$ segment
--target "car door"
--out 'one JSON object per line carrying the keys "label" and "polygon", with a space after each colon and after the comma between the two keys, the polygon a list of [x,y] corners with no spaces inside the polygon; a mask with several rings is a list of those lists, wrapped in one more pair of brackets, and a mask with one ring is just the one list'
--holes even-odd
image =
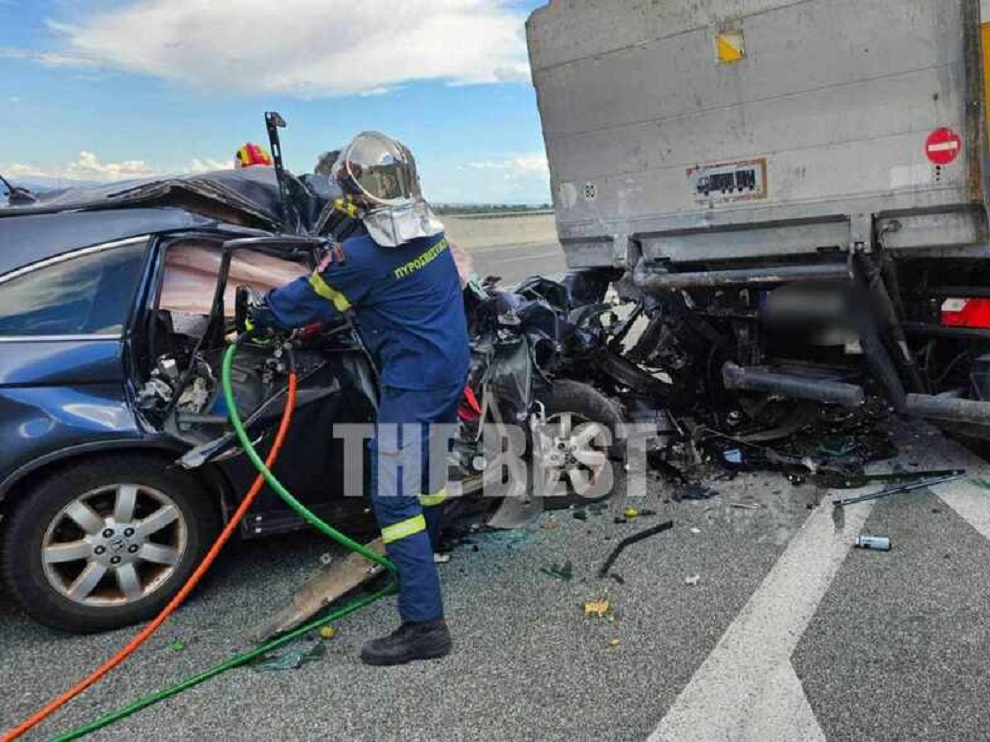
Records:
{"label": "car door", "polygon": [[[338,518],[365,510],[363,502],[342,502],[344,457],[342,442],[332,437],[333,424],[344,422],[365,422],[373,419],[370,399],[374,394],[370,368],[361,347],[339,338],[323,344],[316,336],[297,352],[300,368],[299,400],[293,424],[274,473],[297,497],[320,514]],[[166,313],[169,327],[194,326],[196,317],[213,326],[220,320],[211,313],[221,313],[226,330],[232,329],[235,288],[245,284],[262,293],[310,272],[316,257],[292,248],[282,252],[275,243],[263,251],[243,250],[233,253],[220,308],[212,306],[221,276],[222,242],[198,239],[166,245],[160,265],[160,289],[150,315],[160,318]],[[245,535],[255,536],[295,529],[304,524],[268,487],[260,495],[244,526]],[[257,382],[261,365],[270,352],[262,348],[245,348],[239,355],[235,391],[244,404],[241,417],[248,415],[264,396],[276,391],[282,382],[264,388]],[[243,455],[232,455],[237,446],[229,445],[215,456],[232,486],[234,506],[244,494],[256,473]],[[226,409],[216,389],[205,413],[213,419],[194,431],[200,440],[218,439],[230,432],[222,417]],[[202,352],[219,379],[219,360],[226,344],[213,338],[204,343]],[[278,419],[274,414],[258,434],[260,450],[268,450]]]}
{"label": "car door", "polygon": [[148,240],[146,236],[92,246],[32,263],[0,275],[0,441],[0,481],[68,448],[142,437],[124,393],[124,350],[130,318],[147,269]]}

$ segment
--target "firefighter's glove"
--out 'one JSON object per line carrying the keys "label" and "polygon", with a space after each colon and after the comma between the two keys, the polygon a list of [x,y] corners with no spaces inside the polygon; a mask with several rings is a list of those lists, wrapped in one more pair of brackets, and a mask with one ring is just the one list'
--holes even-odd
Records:
{"label": "firefighter's glove", "polygon": [[278,324],[267,302],[266,298],[247,286],[239,286],[237,290],[235,316],[238,332],[246,334],[251,341],[260,344],[269,344],[278,341]]}

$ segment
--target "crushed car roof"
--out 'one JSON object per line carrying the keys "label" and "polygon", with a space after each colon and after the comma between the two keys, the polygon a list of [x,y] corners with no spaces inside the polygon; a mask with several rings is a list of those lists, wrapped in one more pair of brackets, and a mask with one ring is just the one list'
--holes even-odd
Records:
{"label": "crushed car roof", "polygon": [[[283,221],[277,180],[273,168],[252,168],[242,170],[216,171],[202,174],[160,177],[123,181],[107,184],[76,187],[38,196],[37,202],[29,205],[0,208],[0,217],[85,210],[98,210],[142,206],[171,206],[236,224],[278,229]],[[290,175],[289,180],[299,183]]]}

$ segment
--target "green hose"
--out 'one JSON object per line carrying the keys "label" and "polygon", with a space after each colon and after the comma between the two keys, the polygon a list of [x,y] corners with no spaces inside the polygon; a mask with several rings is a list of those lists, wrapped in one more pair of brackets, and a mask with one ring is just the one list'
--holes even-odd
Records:
{"label": "green hose", "polygon": [[118,710],[100,717],[91,722],[53,738],[54,742],[75,740],[134,714],[161,701],[168,699],[234,668],[244,665],[326,624],[356,611],[394,592],[396,587],[397,569],[389,560],[348,537],[322,520],[292,495],[270,471],[252,444],[237,410],[231,381],[232,369],[238,346],[235,342],[230,345],[224,355],[221,379],[223,392],[230,420],[238,439],[251,462],[268,483],[296,513],[322,533],[350,550],[358,553],[388,570],[394,579],[384,588],[359,598],[320,618],[257,648],[236,656],[173,685],[145,696]]}

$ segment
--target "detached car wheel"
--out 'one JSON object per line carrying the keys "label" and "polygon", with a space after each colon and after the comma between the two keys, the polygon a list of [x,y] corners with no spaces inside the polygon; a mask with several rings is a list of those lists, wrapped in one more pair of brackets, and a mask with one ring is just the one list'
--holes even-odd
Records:
{"label": "detached car wheel", "polygon": [[[623,425],[621,414],[606,397],[589,385],[568,380],[559,380],[554,382],[548,393],[542,400],[545,410],[546,422],[538,431],[544,470],[566,490],[546,503],[548,510],[598,502],[612,496],[613,464],[620,472],[623,447],[617,436]],[[610,485],[602,491],[602,484]]]}
{"label": "detached car wheel", "polygon": [[152,618],[184,583],[208,548],[218,524],[215,504],[191,474],[170,468],[160,459],[136,457],[92,460],[69,467],[22,495],[8,521],[3,548],[4,579],[14,596],[32,618],[53,628],[80,633],[108,630]]}

